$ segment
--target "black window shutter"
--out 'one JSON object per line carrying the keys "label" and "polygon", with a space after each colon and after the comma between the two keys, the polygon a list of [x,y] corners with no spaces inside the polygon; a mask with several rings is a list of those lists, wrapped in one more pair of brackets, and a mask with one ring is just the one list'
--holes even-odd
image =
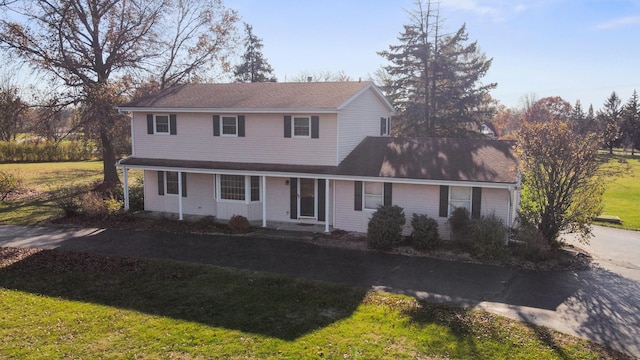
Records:
{"label": "black window shutter", "polygon": [[213,135],[216,136],[220,136],[220,116],[218,115],[213,115]]}
{"label": "black window shutter", "polygon": [[176,114],[170,114],[170,135],[176,135],[177,133],[177,118]]}
{"label": "black window shutter", "polygon": [[384,200],[383,204],[386,206],[388,206],[392,205],[392,183],[384,183]]}
{"label": "black window shutter", "polygon": [[363,182],[361,181],[355,181],[354,184],[354,210],[358,211],[362,211],[362,204],[363,186]]}
{"label": "black window shutter", "polygon": [[448,205],[449,199],[448,201],[449,193],[449,186],[442,185],[440,186],[439,213],[439,217],[448,217]]}
{"label": "black window shutter", "polygon": [[471,208],[472,214],[472,218],[476,219],[480,218],[481,212],[481,198],[482,188],[478,187],[473,187],[472,190],[472,206],[471,204],[472,210]]}
{"label": "black window shutter", "polygon": [[311,119],[311,138],[319,138],[319,117],[317,116],[312,116]]}
{"label": "black window shutter", "polygon": [[182,172],[181,174],[182,182],[181,180],[182,190],[182,197],[187,197],[187,174],[186,172]]}
{"label": "black window shutter", "polygon": [[158,179],[158,195],[164,195],[164,172],[162,171],[157,171]]}
{"label": "black window shutter", "polygon": [[291,116],[284,116],[284,137],[287,138],[291,138]]}
{"label": "black window shutter", "polygon": [[148,134],[154,134],[154,121],[153,114],[147,114],[147,130]]}
{"label": "black window shutter", "polygon": [[297,178],[290,178],[290,218],[293,219],[298,219],[297,212]]}
{"label": "black window shutter", "polygon": [[239,115],[238,118],[238,130],[237,128],[238,133],[238,137],[245,137],[245,116],[243,115]]}
{"label": "black window shutter", "polygon": [[386,134],[386,118],[382,117],[380,119],[380,135],[382,136]]}
{"label": "black window shutter", "polygon": [[318,221],[324,221],[326,220],[325,213],[326,199],[325,197],[326,181],[325,179],[318,179]]}

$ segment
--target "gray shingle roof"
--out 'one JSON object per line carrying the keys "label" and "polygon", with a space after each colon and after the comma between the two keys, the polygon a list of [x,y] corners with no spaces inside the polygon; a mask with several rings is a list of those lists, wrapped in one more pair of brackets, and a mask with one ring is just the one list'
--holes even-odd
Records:
{"label": "gray shingle roof", "polygon": [[198,161],[138,158],[132,157],[122,160],[122,165],[198,169],[232,170],[265,172],[313,174],[331,176],[360,177],[421,180],[486,182],[511,184],[517,182],[518,162],[514,155],[515,143],[510,141],[467,139],[421,139],[378,137],[366,137],[342,162],[339,166],[326,166]]}
{"label": "gray shingle roof", "polygon": [[503,183],[517,183],[518,162],[514,154],[515,143],[511,141],[467,139],[428,139],[377,137],[367,137],[345,158],[339,166],[338,173],[356,176],[436,180],[449,181],[465,181]]}
{"label": "gray shingle roof", "polygon": [[123,108],[141,107],[146,108],[214,108],[227,109],[231,108],[246,109],[335,109],[371,83],[364,80],[364,82],[318,82],[296,83],[236,83],[214,84],[193,84],[177,85],[149,95],[120,106]]}

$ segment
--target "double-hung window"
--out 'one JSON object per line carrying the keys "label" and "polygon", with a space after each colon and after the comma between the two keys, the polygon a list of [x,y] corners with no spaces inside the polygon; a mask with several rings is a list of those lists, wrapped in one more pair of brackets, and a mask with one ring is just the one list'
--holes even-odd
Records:
{"label": "double-hung window", "polygon": [[177,195],[179,193],[178,188],[178,172],[166,171],[168,172],[165,172],[166,179],[165,177],[166,183],[166,194],[173,194]]}
{"label": "double-hung window", "polygon": [[364,210],[377,210],[378,207],[384,204],[384,184],[381,182],[364,182],[363,190]]}
{"label": "double-hung window", "polygon": [[310,117],[294,117],[292,125],[294,130],[292,131],[293,137],[309,138],[311,135]]}
{"label": "double-hung window", "polygon": [[187,196],[187,174],[183,171],[180,180],[179,177],[179,172],[171,171],[157,171],[158,179],[158,195],[176,195],[180,194],[179,187],[181,179],[182,190],[182,196],[185,197]]}
{"label": "double-hung window", "polygon": [[452,186],[450,188],[449,197],[450,195],[449,204],[450,204],[449,215],[457,208],[466,208],[471,214],[472,208],[472,187],[462,187]]}
{"label": "double-hung window", "polygon": [[154,118],[154,130],[155,134],[164,134],[169,135],[170,133],[170,129],[169,116],[167,115],[155,115]]}
{"label": "double-hung window", "polygon": [[221,120],[222,122],[222,136],[238,136],[238,120],[236,116],[222,116]]}
{"label": "double-hung window", "polygon": [[219,199],[223,200],[244,201],[248,199],[251,201],[260,201],[260,178],[257,176],[229,175],[223,175],[219,175]]}

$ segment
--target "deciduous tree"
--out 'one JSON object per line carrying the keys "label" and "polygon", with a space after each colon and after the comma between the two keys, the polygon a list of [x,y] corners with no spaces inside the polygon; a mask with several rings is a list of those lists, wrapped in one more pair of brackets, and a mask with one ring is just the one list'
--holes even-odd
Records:
{"label": "deciduous tree", "polygon": [[441,136],[464,136],[470,134],[472,129],[479,126],[483,121],[491,121],[493,110],[489,91],[498,85],[494,83],[482,84],[480,80],[485,76],[492,62],[480,51],[476,42],[469,43],[469,37],[464,24],[455,33],[444,34],[442,30],[442,20],[439,14],[439,6],[430,0],[417,0],[413,11],[409,12],[409,24],[405,24],[398,38],[400,45],[390,45],[388,50],[378,53],[390,63],[383,68],[384,75],[380,77],[386,80],[381,87],[398,112],[395,123],[399,135],[436,137]]}
{"label": "deciduous tree", "polygon": [[46,71],[68,88],[67,96],[75,103],[83,103],[85,127],[101,142],[104,167],[104,183],[119,183],[115,165],[114,137],[119,136],[114,130],[126,125],[124,118],[116,112],[116,106],[131,89],[135,79],[152,77],[161,88],[179,82],[203,79],[215,65],[227,68],[225,53],[232,39],[236,13],[225,8],[220,0],[21,0],[7,7],[4,16],[0,16],[0,44],[31,63],[37,69]]}
{"label": "deciduous tree", "polygon": [[0,84],[0,140],[5,141],[15,140],[16,135],[19,131],[21,123],[28,110],[28,104],[22,100],[19,94],[19,89],[16,85],[12,85],[9,81],[3,81]]}
{"label": "deciduous tree", "polygon": [[536,101],[524,112],[524,122],[538,122],[542,123],[557,120],[566,120],[570,118],[572,108],[569,102],[566,101],[560,97],[556,96],[557,97],[546,97]]}
{"label": "deciduous tree", "polygon": [[579,135],[567,121],[551,120],[546,122],[525,122],[520,129],[518,142],[523,180],[523,197],[521,211],[523,218],[536,225],[544,239],[552,246],[558,246],[558,235],[564,231],[581,233],[583,239],[588,239],[591,220],[600,213],[603,190],[603,181],[599,171],[600,167],[598,156],[599,138],[593,133]]}

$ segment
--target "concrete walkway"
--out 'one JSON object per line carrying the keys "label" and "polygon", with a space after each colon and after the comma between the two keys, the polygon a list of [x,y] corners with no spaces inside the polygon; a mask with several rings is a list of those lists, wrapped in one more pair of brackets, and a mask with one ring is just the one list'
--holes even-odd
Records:
{"label": "concrete walkway", "polygon": [[348,284],[406,294],[419,298],[478,308],[592,340],[640,358],[640,283],[605,268],[583,271],[560,271],[540,272],[510,269],[495,266],[446,261],[434,259],[321,246],[295,240],[296,234],[279,237],[204,235],[93,229],[0,226],[0,246],[55,248],[63,250],[91,252],[102,254],[171,259],[277,273]]}

